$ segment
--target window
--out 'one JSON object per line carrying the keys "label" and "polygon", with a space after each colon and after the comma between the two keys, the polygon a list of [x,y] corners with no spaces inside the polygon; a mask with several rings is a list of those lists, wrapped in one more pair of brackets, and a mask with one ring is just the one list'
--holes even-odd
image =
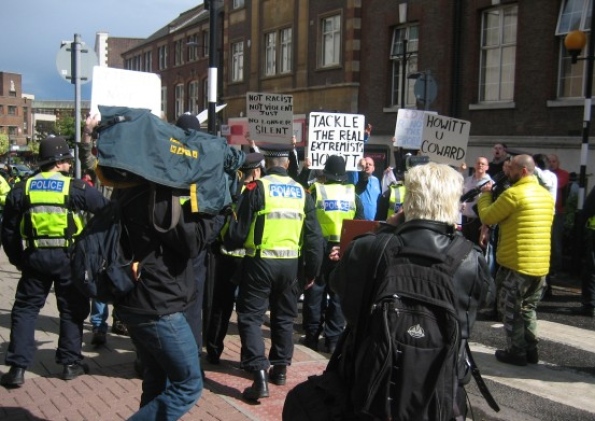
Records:
{"label": "window", "polygon": [[276,36],[276,32],[272,32],[265,35],[265,75],[267,76],[276,75]]}
{"label": "window", "polygon": [[150,52],[146,52],[143,54],[144,66],[144,70],[147,72],[152,72],[152,52],[148,51]]}
{"label": "window", "polygon": [[480,88],[479,97],[481,102],[500,101],[512,101],[514,97],[514,84],[517,26],[517,5],[489,9],[482,14]]}
{"label": "window", "polygon": [[17,107],[15,106],[10,106],[9,104],[8,109],[8,115],[11,115],[16,116],[17,114]]}
{"label": "window", "polygon": [[11,136],[16,136],[18,135],[18,131],[16,126],[9,126],[8,129],[8,134]]}
{"label": "window", "polygon": [[161,111],[163,115],[167,115],[167,88],[166,86],[162,86],[161,89]]}
{"label": "window", "polygon": [[210,42],[209,35],[209,31],[205,29],[202,33],[203,51],[203,56],[208,58],[209,54]]}
{"label": "window", "polygon": [[199,94],[198,90],[199,86],[198,81],[191,81],[188,86],[188,111],[193,114],[198,114],[199,100]]}
{"label": "window", "polygon": [[177,118],[185,112],[184,107],[184,85],[182,84],[177,84],[175,87],[175,118]]}
{"label": "window", "polygon": [[288,73],[292,71],[292,28],[287,28],[280,31],[280,73]]}
{"label": "window", "polygon": [[581,30],[586,32],[587,37],[590,37],[591,5],[591,0],[566,0],[562,2],[555,36],[556,35],[559,41],[559,55],[560,59],[559,68],[558,93],[558,98],[576,98],[584,96],[584,86],[586,78],[586,65],[585,60],[580,60],[574,64],[571,63],[571,57],[564,45],[564,39],[567,34],[574,30]]}
{"label": "window", "polygon": [[329,17],[323,18],[321,22],[321,66],[324,67],[335,66],[340,64],[341,32],[340,33],[341,27],[340,15],[337,15]]}
{"label": "window", "polygon": [[236,9],[238,9],[244,7],[244,0],[233,0],[232,8],[235,10]]}
{"label": "window", "polygon": [[4,105],[0,104],[0,115],[3,115],[4,113]]}
{"label": "window", "polygon": [[231,81],[234,82],[238,82],[243,81],[243,64],[244,60],[243,47],[243,42],[238,42],[231,45]]}
{"label": "window", "polygon": [[163,45],[163,46],[158,47],[159,61],[159,70],[162,70],[167,68],[167,45]]}
{"label": "window", "polygon": [[29,111],[28,107],[23,107],[23,133],[25,134],[29,134]]}
{"label": "window", "polygon": [[[393,29],[392,41],[389,60],[390,59],[392,63],[391,70],[391,86],[389,103],[391,107],[399,106],[400,108],[415,107],[416,101],[413,91],[414,80],[408,79],[407,75],[418,71],[418,46],[419,42],[418,31],[418,26],[408,26]],[[405,69],[402,67],[405,63]]]}
{"label": "window", "polygon": [[199,57],[198,50],[199,52],[199,45],[198,36],[199,35],[195,34],[189,37],[187,43],[188,47],[188,61],[194,61],[198,59]]}
{"label": "window", "polygon": [[174,45],[175,49],[174,54],[174,65],[179,66],[177,65],[182,65],[184,62],[184,47],[185,41],[182,39],[175,41]]}

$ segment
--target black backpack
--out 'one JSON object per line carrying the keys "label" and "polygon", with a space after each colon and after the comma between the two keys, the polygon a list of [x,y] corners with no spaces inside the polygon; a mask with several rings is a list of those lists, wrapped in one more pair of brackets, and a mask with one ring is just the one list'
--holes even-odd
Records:
{"label": "black backpack", "polygon": [[402,420],[450,420],[465,414],[465,401],[459,373],[460,357],[464,356],[464,346],[461,342],[455,307],[456,303],[452,280],[454,273],[473,247],[472,243],[457,234],[444,253],[439,254],[420,249],[403,246],[399,236],[392,234],[378,234],[377,246],[381,251],[378,256],[386,254],[388,261],[382,273],[375,273],[374,282],[368,282],[363,297],[368,306],[364,306],[353,335],[356,348],[353,353],[349,378],[351,400],[355,414],[368,415],[372,418]]}
{"label": "black backpack", "polygon": [[75,285],[86,297],[94,298],[107,303],[113,303],[115,299],[124,295],[134,288],[135,282],[132,266],[134,258],[131,256],[127,231],[122,221],[121,204],[117,201],[112,200],[109,204],[93,215],[79,236],[77,236],[72,250],[71,263],[72,280]]}

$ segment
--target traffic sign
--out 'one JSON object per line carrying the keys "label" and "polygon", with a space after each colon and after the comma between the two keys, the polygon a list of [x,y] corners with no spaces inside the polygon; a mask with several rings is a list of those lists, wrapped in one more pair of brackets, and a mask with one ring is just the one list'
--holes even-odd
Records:
{"label": "traffic sign", "polygon": [[426,106],[430,104],[436,99],[437,95],[437,86],[436,82],[430,73],[422,72],[420,76],[417,79],[414,85],[414,94],[417,100],[425,104]]}
{"label": "traffic sign", "polygon": [[[65,42],[61,47],[56,56],[56,64],[58,72],[62,78],[69,82],[74,84],[73,75],[74,53],[73,55],[74,42]],[[98,63],[98,58],[94,51],[88,48],[82,41],[80,44],[80,72],[79,79],[81,84],[90,82],[92,78],[93,69]]]}

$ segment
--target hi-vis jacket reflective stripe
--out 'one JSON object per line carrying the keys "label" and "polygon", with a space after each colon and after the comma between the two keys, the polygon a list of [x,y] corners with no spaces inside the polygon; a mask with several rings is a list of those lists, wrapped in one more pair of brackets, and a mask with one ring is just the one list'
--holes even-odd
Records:
{"label": "hi-vis jacket reflective stripe", "polygon": [[355,188],[352,184],[343,185],[341,184],[328,184],[314,183],[311,189],[312,192],[316,191],[316,215],[321,227],[322,233],[325,240],[333,242],[339,242],[341,233],[342,223],[343,219],[353,219],[356,213]]}
{"label": "hi-vis jacket reflective stripe", "polygon": [[399,211],[403,204],[405,196],[406,190],[405,186],[401,184],[390,185],[390,190],[389,205],[387,214],[387,218]]}
{"label": "hi-vis jacket reflective stripe", "polygon": [[70,185],[71,179],[58,172],[42,172],[27,180],[25,190],[27,208],[20,223],[20,232],[28,247],[45,248],[51,248],[70,247],[73,237],[79,235],[83,228],[83,219],[81,214],[74,212],[68,208]]}
{"label": "hi-vis jacket reflective stripe", "polygon": [[[255,256],[259,249],[261,258],[288,259],[299,257],[301,232],[305,215],[304,211],[305,203],[305,192],[303,187],[288,176],[269,175],[260,179],[264,190],[264,208],[256,213],[255,217],[251,224],[250,230],[244,245],[247,256]],[[262,238],[255,238],[255,226],[257,218],[264,218]]]}

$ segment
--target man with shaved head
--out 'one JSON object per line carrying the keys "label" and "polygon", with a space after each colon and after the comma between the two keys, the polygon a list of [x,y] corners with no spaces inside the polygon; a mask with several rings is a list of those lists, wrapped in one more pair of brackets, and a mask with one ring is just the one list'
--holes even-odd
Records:
{"label": "man with shaved head", "polygon": [[554,215],[554,200],[549,192],[541,186],[534,175],[535,163],[530,155],[518,155],[513,158],[509,167],[509,178],[512,186],[506,190],[494,201],[491,194],[492,183],[484,184],[478,203],[479,215],[483,224],[499,224],[500,230],[498,247],[496,257],[500,267],[496,275],[496,284],[501,285],[498,298],[499,312],[503,314],[508,346],[506,350],[497,350],[495,356],[500,362],[523,366],[529,363],[538,363],[536,308],[541,296],[550,262],[551,229]]}

